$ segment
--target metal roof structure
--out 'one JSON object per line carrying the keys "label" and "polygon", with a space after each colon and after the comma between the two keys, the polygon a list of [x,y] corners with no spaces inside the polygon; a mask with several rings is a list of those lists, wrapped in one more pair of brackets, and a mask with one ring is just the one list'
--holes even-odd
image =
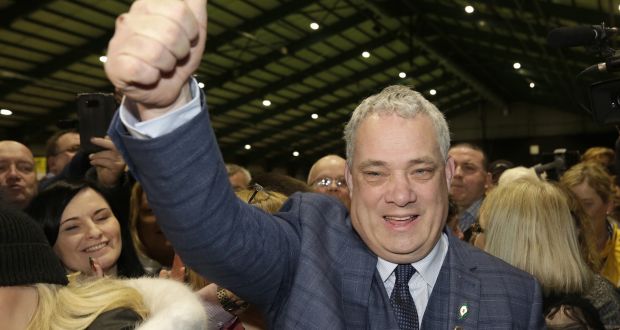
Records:
{"label": "metal roof structure", "polygon": [[[364,98],[391,84],[409,84],[422,93],[445,113],[453,126],[455,138],[459,139],[460,118],[483,109],[504,115],[520,107],[551,109],[579,121],[592,121],[575,103],[579,88],[574,81],[575,75],[598,60],[582,48],[554,49],[547,46],[546,34],[555,27],[599,24],[603,21],[612,26],[620,19],[617,1],[517,0],[464,1],[458,0],[211,0],[208,5],[209,21],[206,51],[196,77],[207,94],[210,113],[222,152],[227,160],[283,166],[295,160],[294,150],[310,162],[327,153],[343,153],[342,129],[356,105]],[[131,0],[45,0],[33,1],[0,0],[0,107],[12,111],[12,116],[0,116],[0,139],[16,139],[39,146],[55,130],[57,120],[75,117],[75,94],[81,92],[112,91],[100,60],[113,33],[116,15],[128,10]],[[583,124],[585,133],[600,130],[590,124]],[[472,6],[473,12],[466,12],[465,6]]]}

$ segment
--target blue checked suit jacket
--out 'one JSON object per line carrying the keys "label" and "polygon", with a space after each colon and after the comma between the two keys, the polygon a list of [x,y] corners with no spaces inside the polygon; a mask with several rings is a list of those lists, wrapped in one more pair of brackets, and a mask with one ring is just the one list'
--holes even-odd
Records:
{"label": "blue checked suit jacket", "polygon": [[[398,329],[387,294],[376,269],[377,258],[353,230],[347,210],[334,198],[316,194],[296,194],[291,197],[278,215],[272,216],[237,199],[231,189],[209,120],[207,112],[205,108],[198,116],[169,134],[151,140],[138,140],[130,136],[116,115],[109,133],[148,195],[161,227],[186,264],[206,277],[262,308],[272,329]],[[540,287],[531,276],[449,235],[449,249],[423,317],[422,329],[452,329],[459,326],[465,329],[536,329],[543,326]]]}

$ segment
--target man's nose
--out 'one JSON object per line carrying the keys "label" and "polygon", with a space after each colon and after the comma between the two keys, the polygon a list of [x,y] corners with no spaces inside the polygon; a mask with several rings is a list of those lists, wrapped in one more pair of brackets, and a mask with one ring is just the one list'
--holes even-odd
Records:
{"label": "man's nose", "polygon": [[7,174],[8,177],[13,178],[21,178],[21,174],[18,170],[15,164],[11,164],[8,169]]}
{"label": "man's nose", "polygon": [[390,178],[388,190],[386,196],[386,201],[397,205],[403,207],[410,203],[415,202],[417,196],[416,195],[413,188],[412,183],[406,174],[401,174],[399,175],[392,175]]}

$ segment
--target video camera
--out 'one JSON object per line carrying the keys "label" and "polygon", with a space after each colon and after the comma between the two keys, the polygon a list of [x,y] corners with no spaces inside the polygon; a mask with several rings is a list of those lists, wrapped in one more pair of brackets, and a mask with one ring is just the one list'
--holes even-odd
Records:
{"label": "video camera", "polygon": [[559,181],[559,179],[567,169],[578,163],[580,160],[580,155],[579,151],[572,151],[565,148],[559,148],[550,153],[541,153],[541,160],[542,164],[537,165],[532,168],[540,178],[543,173],[546,173],[546,180]]}
{"label": "video camera", "polygon": [[548,45],[555,48],[586,46],[589,52],[604,60],[602,62],[592,65],[578,74],[576,78],[583,85],[586,92],[579,104],[583,108],[591,114],[596,122],[600,124],[620,124],[620,76],[614,73],[620,71],[620,56],[616,56],[616,52],[611,46],[611,37],[619,31],[614,27],[606,27],[604,23],[600,25],[573,27],[563,27],[552,30],[548,35]]}

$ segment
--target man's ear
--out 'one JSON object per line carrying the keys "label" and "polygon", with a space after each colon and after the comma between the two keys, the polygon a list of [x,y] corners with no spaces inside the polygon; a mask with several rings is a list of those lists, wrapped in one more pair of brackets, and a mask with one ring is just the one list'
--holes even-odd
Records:
{"label": "man's ear", "polygon": [[455,170],[455,163],[454,159],[450,156],[448,156],[448,158],[446,162],[445,171],[446,181],[447,179],[447,186],[449,190],[451,183]]}
{"label": "man's ear", "polygon": [[352,197],[353,185],[353,181],[352,176],[351,169],[349,166],[348,160],[345,165],[345,178],[349,192],[349,196],[350,198]]}

